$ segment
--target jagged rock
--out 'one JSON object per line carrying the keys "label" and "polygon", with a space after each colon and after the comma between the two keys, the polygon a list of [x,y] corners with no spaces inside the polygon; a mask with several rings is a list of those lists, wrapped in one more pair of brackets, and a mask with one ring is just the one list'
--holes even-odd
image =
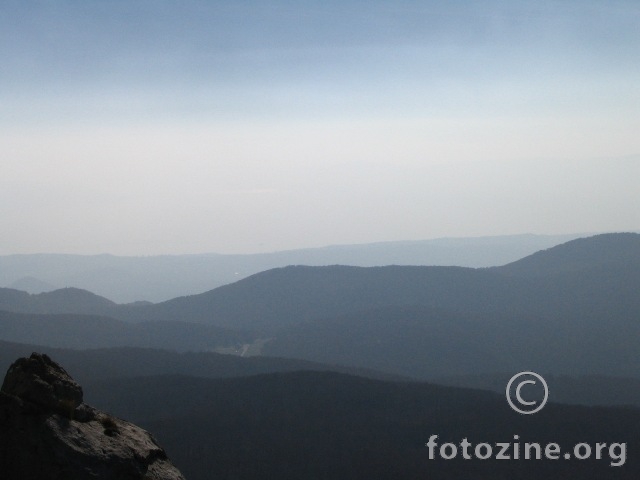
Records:
{"label": "jagged rock", "polygon": [[28,480],[83,480],[87,479],[122,480],[184,480],[183,476],[168,460],[166,454],[149,433],[134,425],[99,411],[83,403],[82,388],[68,375],[65,370],[45,355],[35,353],[29,358],[19,359],[9,368],[0,392],[0,478]]}
{"label": "jagged rock", "polygon": [[54,411],[70,417],[73,411],[83,403],[83,389],[73,380],[63,368],[54,362],[46,355],[33,353],[30,358],[21,358],[12,364],[6,375],[1,389],[4,393],[18,397],[25,401],[31,402],[49,411]]}

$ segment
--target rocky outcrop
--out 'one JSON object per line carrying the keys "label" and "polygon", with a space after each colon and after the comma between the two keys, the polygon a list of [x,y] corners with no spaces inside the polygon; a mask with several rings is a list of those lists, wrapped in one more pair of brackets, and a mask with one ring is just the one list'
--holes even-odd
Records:
{"label": "rocky outcrop", "polygon": [[30,358],[20,358],[9,368],[0,392],[0,478],[12,479],[65,480],[103,479],[108,480],[184,480],[183,476],[168,460],[166,454],[149,433],[134,425],[99,411],[83,403],[83,389],[68,375],[66,371],[46,355],[33,353]]}

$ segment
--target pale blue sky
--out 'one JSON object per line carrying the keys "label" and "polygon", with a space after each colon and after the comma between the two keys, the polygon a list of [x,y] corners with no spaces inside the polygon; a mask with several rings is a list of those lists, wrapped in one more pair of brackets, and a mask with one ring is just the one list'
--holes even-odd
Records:
{"label": "pale blue sky", "polygon": [[58,1],[1,1],[0,8],[0,254],[44,252],[138,254],[264,251],[335,244],[457,236],[640,230],[640,3],[633,1],[322,1]]}

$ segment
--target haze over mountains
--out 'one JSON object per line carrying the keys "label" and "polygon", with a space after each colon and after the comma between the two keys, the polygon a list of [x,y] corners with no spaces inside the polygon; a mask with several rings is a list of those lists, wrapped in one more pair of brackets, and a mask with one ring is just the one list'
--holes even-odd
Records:
{"label": "haze over mountains", "polygon": [[39,293],[65,287],[74,287],[91,291],[119,303],[126,303],[145,300],[155,302],[168,300],[179,296],[200,293],[268,269],[290,265],[331,265],[338,264],[359,266],[402,265],[447,265],[474,267],[485,267],[506,264],[542,249],[579,237],[579,235],[521,235],[471,238],[450,238],[405,242],[387,242],[357,245],[345,245],[248,255],[223,255],[215,254],[138,257],[121,257],[110,255],[98,255],[90,256],[45,254],[0,256],[0,285],[32,293]]}
{"label": "haze over mountains", "polygon": [[636,295],[640,279],[640,234],[606,234],[572,241],[502,267],[484,268],[397,266],[375,267],[329,266],[325,267],[293,266],[269,270],[211,291],[155,304],[119,305],[80,289],[67,289],[36,295],[0,288],[0,304],[3,341],[41,343],[57,347],[94,347],[126,346],[167,348],[185,351],[224,349],[246,353],[255,341],[260,345],[253,353],[378,370],[397,375],[423,379],[495,372],[508,360],[512,367],[533,368],[556,374],[640,375],[640,363],[628,361],[636,355],[635,339],[640,337],[640,296]]}
{"label": "haze over mountains", "polygon": [[[85,385],[86,397],[96,406],[137,423],[155,434],[179,469],[191,480],[209,479],[214,473],[221,478],[422,478],[426,473],[436,478],[549,478],[638,479],[640,466],[631,454],[620,469],[603,460],[561,462],[427,461],[424,444],[433,432],[443,441],[511,441],[515,433],[525,440],[571,445],[578,442],[627,442],[630,452],[639,438],[640,374],[637,345],[640,334],[640,234],[622,232],[577,239],[532,254],[506,265],[483,268],[403,265],[368,267],[339,265],[319,266],[289,266],[267,270],[206,292],[157,303],[120,304],[85,290],[71,287],[36,295],[13,289],[0,289],[0,368],[33,351],[47,352]],[[531,421],[510,410],[504,398],[504,380],[521,370],[540,371],[549,382],[551,404]],[[592,406],[584,407],[561,405],[553,402]]]}
{"label": "haze over mountains", "polygon": [[[82,382],[85,398],[106,415],[86,418],[67,386],[37,375],[29,388],[10,370],[11,388],[0,387],[0,480],[78,480],[64,466],[87,446],[99,458],[134,458],[134,470],[115,472],[116,480],[152,480],[148,460],[163,459],[163,452],[125,449],[126,456],[108,455],[131,421],[148,431],[187,480],[640,480],[640,134],[640,1],[632,0],[290,1],[185,0],[93,1],[0,1],[0,227],[0,369],[20,357],[49,358]],[[540,382],[505,385],[524,370],[546,378],[550,400],[536,415],[521,415],[508,400],[543,402]],[[62,451],[47,441],[48,425],[70,441]],[[542,448],[543,459],[523,459],[526,445]],[[484,460],[462,454],[467,439],[473,456],[493,450]],[[434,437],[440,446],[433,461],[426,443]],[[544,458],[553,444],[561,451],[553,458]],[[36,408],[43,393],[51,409]]]}

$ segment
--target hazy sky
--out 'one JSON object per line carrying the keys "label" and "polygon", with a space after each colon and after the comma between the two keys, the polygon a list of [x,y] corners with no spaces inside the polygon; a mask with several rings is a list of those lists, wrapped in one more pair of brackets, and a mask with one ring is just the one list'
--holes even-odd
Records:
{"label": "hazy sky", "polygon": [[245,253],[345,243],[507,234],[640,230],[640,2],[611,0],[462,1],[294,0],[207,1],[0,0],[0,254],[45,252],[143,255],[166,253]]}

